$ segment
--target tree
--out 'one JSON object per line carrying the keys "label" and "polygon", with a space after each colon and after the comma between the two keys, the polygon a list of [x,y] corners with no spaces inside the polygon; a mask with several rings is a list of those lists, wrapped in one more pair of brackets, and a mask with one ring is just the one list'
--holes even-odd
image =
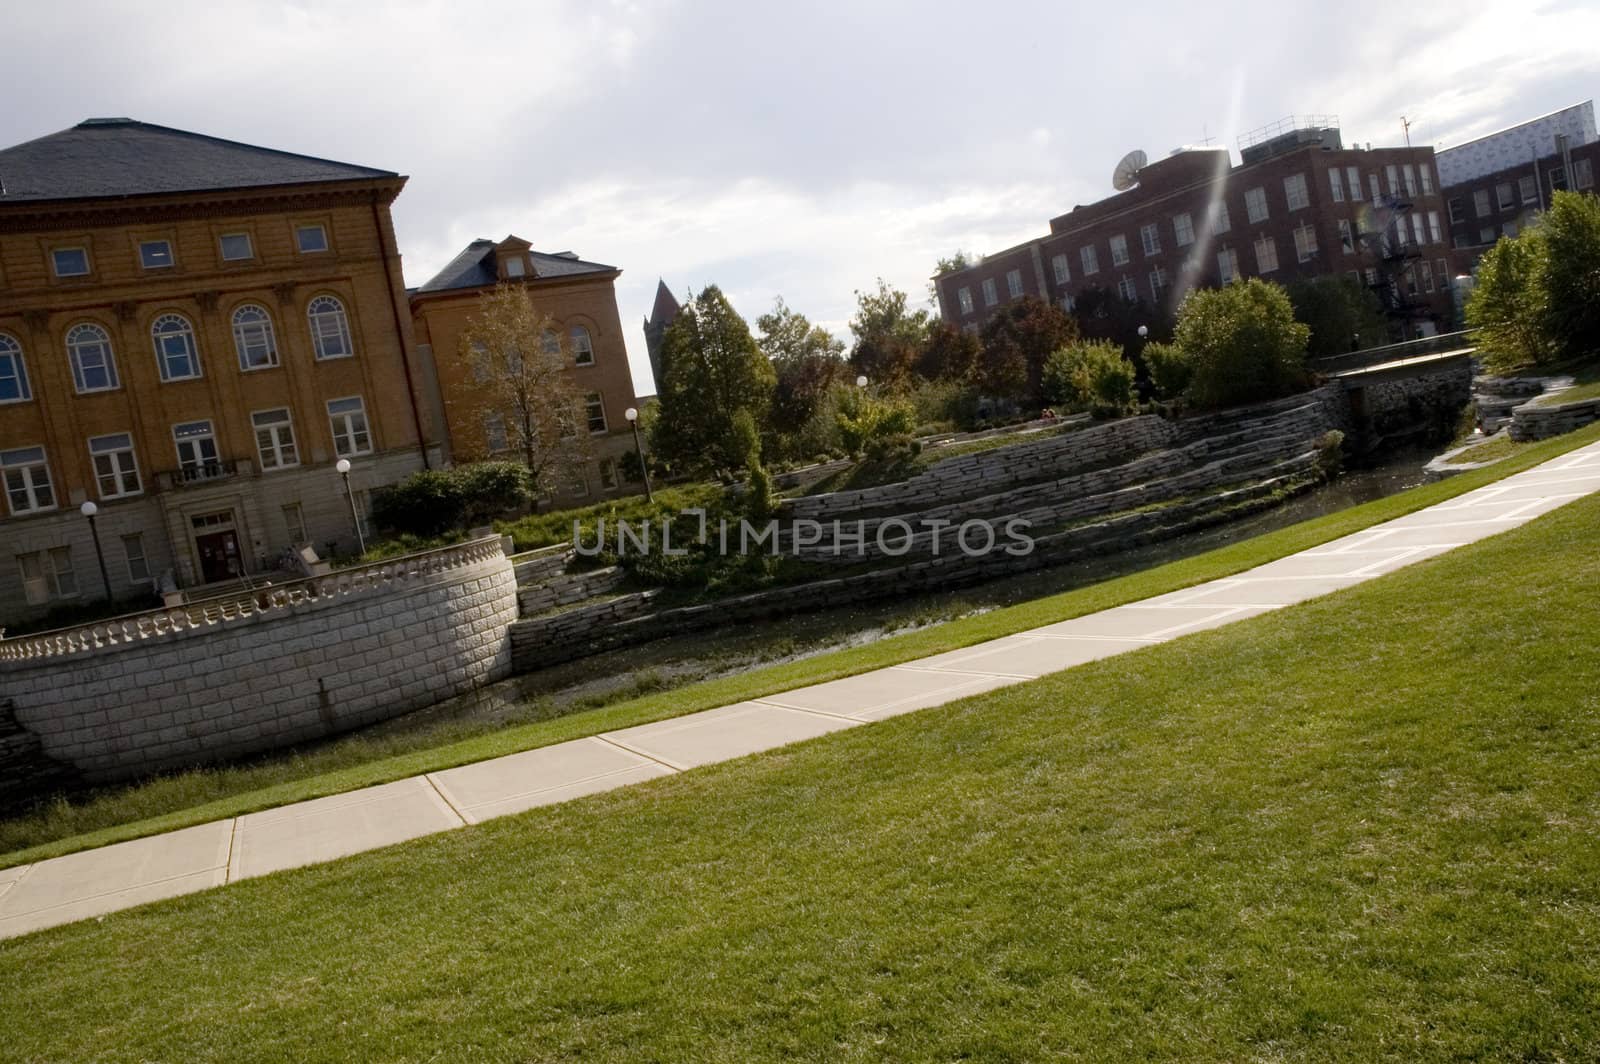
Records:
{"label": "tree", "polygon": [[469,318],[460,338],[460,357],[472,369],[478,401],[474,412],[491,438],[503,430],[506,445],[517,454],[530,473],[536,492],[544,496],[571,481],[589,457],[588,433],[580,431],[582,398],[569,372],[561,335],[552,319],[536,310],[525,288],[504,283],[481,297],[478,311]]}
{"label": "tree", "polygon": [[1188,394],[1200,406],[1215,408],[1272,399],[1299,391],[1311,382],[1304,362],[1309,327],[1295,320],[1292,306],[1283,287],[1254,278],[1215,289],[1194,291],[1186,297],[1179,311],[1174,342],[1194,363]]}
{"label": "tree", "polygon": [[1051,353],[1043,367],[1043,392],[1047,402],[1077,410],[1090,409],[1115,415],[1124,413],[1135,405],[1134,368],[1116,344],[1104,340],[1072,343]]}
{"label": "tree", "polygon": [[908,384],[927,340],[931,322],[929,313],[924,310],[909,311],[906,293],[890,286],[879,277],[876,292],[856,292],[858,309],[850,324],[855,340],[850,357],[851,365],[875,383],[890,389],[898,389]]}
{"label": "tree", "polygon": [[1564,358],[1600,352],[1600,199],[1588,194],[1557,190],[1538,228],[1546,247],[1543,275],[1545,293],[1544,328],[1547,340]]}
{"label": "tree", "polygon": [[[1077,293],[1072,314],[1080,336],[1085,339],[1110,341],[1120,346],[1123,354],[1133,363],[1138,379],[1149,380],[1149,374],[1145,359],[1145,348],[1148,343],[1170,341],[1175,327],[1174,315],[1164,306],[1152,306],[1141,299],[1127,300],[1117,293],[1100,286],[1091,286]],[[1141,326],[1148,331],[1143,338],[1137,333]]]}
{"label": "tree", "polygon": [[1536,226],[1513,238],[1503,238],[1480,257],[1474,288],[1465,306],[1466,324],[1478,330],[1483,360],[1491,369],[1502,370],[1547,360],[1553,352],[1546,335],[1546,291],[1544,279],[1548,250],[1543,230]]}
{"label": "tree", "polygon": [[772,311],[757,319],[759,349],[774,367],[776,384],[770,424],[778,433],[796,434],[815,416],[830,387],[845,377],[848,369],[843,357],[844,343],[820,326],[812,325],[805,316],[788,308],[780,296]]}
{"label": "tree", "polygon": [[1386,338],[1387,326],[1381,302],[1373,291],[1350,276],[1340,274],[1295,281],[1287,290],[1296,318],[1309,327],[1308,354],[1313,357],[1326,357],[1350,350],[1357,336],[1361,346],[1376,346]]}
{"label": "tree", "polygon": [[1043,364],[1052,352],[1073,342],[1078,336],[1076,322],[1058,307],[1032,296],[1027,296],[1006,305],[991,317],[981,332],[982,352],[978,376],[980,385],[986,393],[1011,398],[1040,399]]}
{"label": "tree", "polygon": [[946,322],[938,322],[933,325],[916,366],[917,374],[928,380],[946,380],[964,384],[973,380],[978,372],[982,354],[982,348],[977,335]]}
{"label": "tree", "polygon": [[975,258],[969,255],[963,250],[958,249],[951,256],[937,258],[934,279],[929,280],[929,298],[930,304],[935,310],[939,309],[940,303],[936,278],[947,273],[954,272],[966,269],[975,264]]}
{"label": "tree", "polygon": [[663,360],[667,368],[651,445],[664,459],[685,468],[732,475],[745,469],[750,462],[751,426],[763,424],[769,413],[776,379],[772,364],[763,355],[745,323],[714,284],[687,302],[663,338]]}

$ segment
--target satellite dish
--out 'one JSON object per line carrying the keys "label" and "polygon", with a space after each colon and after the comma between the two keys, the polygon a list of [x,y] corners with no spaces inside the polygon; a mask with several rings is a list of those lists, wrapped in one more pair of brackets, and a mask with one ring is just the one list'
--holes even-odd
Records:
{"label": "satellite dish", "polygon": [[1147,162],[1147,154],[1142,150],[1136,149],[1127,153],[1115,167],[1112,180],[1114,189],[1119,192],[1129,190],[1137,184],[1137,175]]}

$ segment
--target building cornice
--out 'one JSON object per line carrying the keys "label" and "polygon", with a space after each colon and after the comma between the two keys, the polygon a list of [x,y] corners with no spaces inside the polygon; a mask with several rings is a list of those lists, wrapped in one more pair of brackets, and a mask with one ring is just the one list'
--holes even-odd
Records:
{"label": "building cornice", "polygon": [[395,177],[309,184],[97,198],[0,203],[0,233],[55,231],[136,225],[292,211],[376,203],[385,206],[393,202],[405,184],[406,177]]}

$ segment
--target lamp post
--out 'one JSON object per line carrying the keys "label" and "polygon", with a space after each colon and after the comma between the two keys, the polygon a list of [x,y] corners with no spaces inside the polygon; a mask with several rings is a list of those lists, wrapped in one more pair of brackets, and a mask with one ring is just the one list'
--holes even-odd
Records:
{"label": "lamp post", "polygon": [[335,467],[337,472],[342,476],[344,487],[352,518],[353,525],[357,536],[360,556],[365,554],[364,536],[361,529],[361,524],[354,501],[349,475],[352,467],[348,459],[341,458],[337,462]]}
{"label": "lamp post", "polygon": [[93,501],[87,500],[80,505],[80,512],[87,518],[96,552],[99,569],[101,575],[106,601],[111,602],[112,596],[108,573],[96,524],[97,506]]}
{"label": "lamp post", "polygon": [[653,504],[653,493],[649,476],[647,460],[642,444],[638,426],[639,411],[634,407],[628,407],[624,413],[625,419],[629,422],[635,440],[636,454],[639,460],[647,501]]}
{"label": "lamp post", "polygon": [[1149,331],[1147,325],[1140,325],[1137,330],[1137,334],[1142,341],[1146,339]]}
{"label": "lamp post", "polygon": [[861,375],[856,378],[856,386],[860,389],[865,389],[868,383],[868,379],[865,375]]}

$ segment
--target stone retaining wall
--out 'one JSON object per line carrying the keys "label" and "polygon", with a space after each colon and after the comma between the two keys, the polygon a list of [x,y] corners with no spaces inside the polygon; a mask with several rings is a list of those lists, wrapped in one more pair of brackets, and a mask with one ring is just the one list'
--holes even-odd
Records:
{"label": "stone retaining wall", "polygon": [[1539,440],[1573,431],[1600,419],[1600,397],[1568,402],[1528,403],[1518,406],[1512,411],[1509,432],[1512,439],[1521,442]]}
{"label": "stone retaining wall", "polygon": [[44,754],[75,767],[89,781],[109,780],[250,754],[315,739],[433,704],[510,673],[509,627],[517,617],[515,576],[497,536],[269,588],[224,602],[219,600],[31,637],[0,641],[0,689],[15,703],[15,720],[40,740]]}
{"label": "stone retaining wall", "polygon": [[520,566],[518,600],[522,617],[530,617],[561,606],[570,605],[614,590],[624,581],[626,574],[620,567],[612,566],[606,568],[545,578],[542,582],[532,584],[520,579]]}

